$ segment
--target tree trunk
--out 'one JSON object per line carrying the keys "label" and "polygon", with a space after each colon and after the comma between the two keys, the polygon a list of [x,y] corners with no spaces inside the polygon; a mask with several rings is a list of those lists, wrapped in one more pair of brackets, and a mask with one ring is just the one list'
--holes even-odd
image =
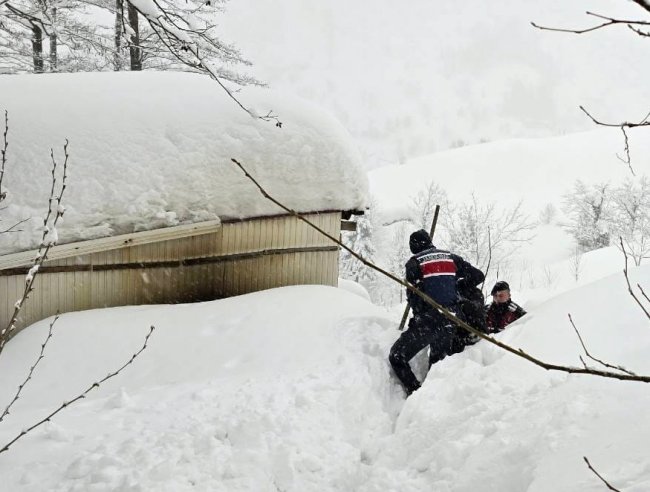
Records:
{"label": "tree trunk", "polygon": [[32,28],[32,41],[33,57],[34,73],[43,73],[44,69],[43,64],[43,40],[42,31],[40,27],[33,25]]}
{"label": "tree trunk", "polygon": [[116,8],[115,20],[114,41],[115,46],[114,63],[114,70],[119,71],[123,69],[122,60],[122,43],[123,21],[123,0],[116,0],[115,4]]}
{"label": "tree trunk", "polygon": [[132,71],[142,71],[142,62],[139,33],[138,14],[137,10],[129,3],[128,13],[130,26],[133,31],[131,38],[130,55],[130,66]]}
{"label": "tree trunk", "polygon": [[57,48],[58,50],[57,41],[57,36],[55,28],[56,24],[56,19],[57,11],[54,7],[51,12],[51,17],[54,25],[51,29],[51,34],[49,35],[50,51],[49,57],[50,69],[51,72],[58,72],[58,63]]}

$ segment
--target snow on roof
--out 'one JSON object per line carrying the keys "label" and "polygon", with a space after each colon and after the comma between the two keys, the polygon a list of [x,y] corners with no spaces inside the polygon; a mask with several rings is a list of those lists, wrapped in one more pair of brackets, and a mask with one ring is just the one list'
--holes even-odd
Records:
{"label": "snow on roof", "polygon": [[41,237],[34,232],[41,224],[51,184],[51,147],[58,162],[62,164],[64,139],[69,139],[68,187],[64,199],[66,212],[58,230],[60,243],[216,219],[246,218],[281,213],[280,209],[265,199],[230,161],[233,157],[243,163],[269,193],[297,211],[364,209],[367,197],[367,178],[357,151],[346,130],[333,117],[308,102],[259,88],[247,88],[236,95],[245,105],[263,116],[272,110],[282,122],[282,127],[252,117],[236,105],[215,82],[199,74],[163,72],[122,72],[0,76],[0,110],[10,113],[6,172],[2,184],[10,193],[0,216],[3,230],[28,217],[33,218],[21,227],[24,232],[0,235],[0,254],[33,248]]}

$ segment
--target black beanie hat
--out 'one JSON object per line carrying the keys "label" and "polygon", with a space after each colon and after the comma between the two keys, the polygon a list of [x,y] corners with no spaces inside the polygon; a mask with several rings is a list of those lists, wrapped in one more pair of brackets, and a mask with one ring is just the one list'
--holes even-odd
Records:
{"label": "black beanie hat", "polygon": [[507,282],[503,281],[497,281],[492,289],[491,294],[491,295],[495,295],[497,292],[501,291],[510,290],[509,284]]}
{"label": "black beanie hat", "polygon": [[409,244],[410,249],[413,254],[416,254],[432,247],[432,243],[431,239],[429,235],[425,230],[422,229],[415,232],[410,235]]}

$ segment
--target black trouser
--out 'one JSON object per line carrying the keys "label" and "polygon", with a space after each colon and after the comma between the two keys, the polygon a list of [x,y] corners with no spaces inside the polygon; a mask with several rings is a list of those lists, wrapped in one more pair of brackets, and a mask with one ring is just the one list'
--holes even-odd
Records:
{"label": "black trouser", "polygon": [[409,362],[417,353],[428,345],[430,346],[429,360],[430,366],[448,355],[462,351],[464,345],[456,335],[456,328],[452,323],[437,312],[434,312],[425,316],[417,315],[410,319],[408,329],[402,333],[390,350],[389,360],[395,373],[409,394],[418,389],[420,384],[411,369]]}

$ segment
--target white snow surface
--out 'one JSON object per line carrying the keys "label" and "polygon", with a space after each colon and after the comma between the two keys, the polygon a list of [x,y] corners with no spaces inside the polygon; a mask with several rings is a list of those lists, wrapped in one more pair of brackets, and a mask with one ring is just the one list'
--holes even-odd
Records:
{"label": "white snow surface", "polygon": [[[625,142],[620,130],[608,128],[545,138],[520,138],[473,145],[431,154],[409,160],[403,165],[386,166],[369,172],[371,194],[378,197],[379,213],[383,222],[389,222],[407,217],[413,198],[432,181],[445,190],[452,201],[464,201],[475,195],[480,201],[497,203],[501,206],[510,206],[521,201],[525,211],[536,218],[546,205],[553,204],[560,212],[563,202],[563,195],[571,190],[578,178],[587,184],[609,183],[614,184],[632,176],[629,166],[620,160],[625,157]],[[644,129],[633,129],[628,132],[631,149],[632,169],[637,176],[650,175],[650,142]]]}
{"label": "white snow surface", "polygon": [[237,106],[213,80],[197,74],[161,72],[128,73],[124,72],[0,76],[0,109],[9,111],[7,164],[2,186],[10,191],[2,223],[10,225],[27,218],[32,219],[21,227],[25,233],[4,234],[0,239],[0,253],[24,250],[36,245],[35,229],[41,227],[51,186],[51,148],[58,163],[63,165],[63,144],[69,140],[68,185],[64,196],[65,216],[58,228],[60,243],[215,219],[243,218],[277,213],[282,210],[266,200],[230,159],[237,158],[268,192],[298,211],[364,209],[367,197],[367,179],[354,143],[335,118],[307,101],[259,88],[247,88],[236,94],[255,114],[267,115],[271,110],[283,124],[279,129],[274,122],[254,118]]}
{"label": "white snow surface", "polygon": [[[650,398],[645,384],[546,371],[483,342],[433,366],[420,390],[407,400],[390,373],[386,354],[398,334],[396,317],[343,289],[315,286],[281,288],[223,300],[189,305],[125,307],[64,314],[55,325],[54,335],[32,380],[0,428],[0,445],[125,362],[139,348],[150,324],[157,326],[146,349],[125,371],[0,454],[1,491],[45,491],[359,491],[548,492],[601,491],[604,485],[583,463],[584,455],[609,482],[624,491],[641,492],[650,488],[650,458],[647,452],[650,428],[644,425]],[[498,336],[501,340],[549,362],[579,366],[582,349],[566,315],[570,311],[592,355],[641,374],[650,374],[648,320],[628,294],[620,273],[560,294],[538,306]],[[49,329],[46,319],[17,334],[0,357],[0,396],[8,402],[33,362]],[[649,285],[650,267],[631,270],[631,282]]]}

